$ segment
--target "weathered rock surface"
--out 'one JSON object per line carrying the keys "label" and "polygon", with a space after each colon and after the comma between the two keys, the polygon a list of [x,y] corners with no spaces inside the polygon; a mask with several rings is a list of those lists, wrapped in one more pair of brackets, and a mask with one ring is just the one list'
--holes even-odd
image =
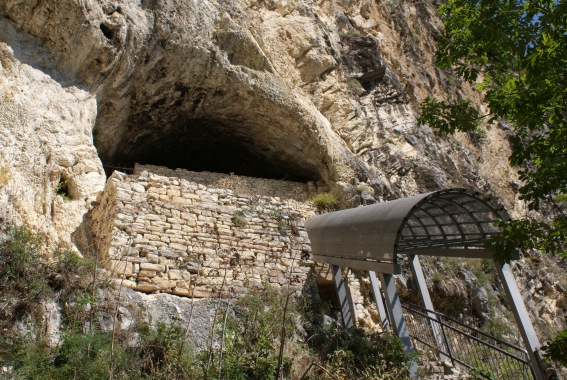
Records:
{"label": "weathered rock surface", "polygon": [[[433,6],[425,2],[398,5],[361,1],[338,2],[324,1],[204,1],[194,2],[86,1],[62,0],[55,3],[30,0],[2,1],[3,26],[0,37],[9,46],[21,46],[15,58],[16,65],[34,59],[30,66],[68,91],[82,82],[85,101],[91,107],[89,116],[82,112],[88,134],[94,121],[94,139],[100,158],[107,165],[131,166],[136,162],[274,178],[326,181],[331,184],[356,178],[376,184],[376,196],[389,198],[450,186],[465,186],[498,193],[511,208],[515,201],[508,182],[495,177],[494,162],[487,162],[492,170],[483,172],[482,143],[480,150],[464,135],[458,142],[436,136],[427,128],[416,125],[416,102],[427,94],[451,96],[445,74],[434,68],[432,60],[434,41],[440,26]],[[82,164],[67,151],[56,161],[74,169],[72,192],[76,199],[100,190],[99,165],[97,157],[82,158]],[[43,96],[63,110],[78,109],[45,86]],[[492,152],[505,144],[503,131],[489,131]],[[50,138],[44,143],[54,151],[74,144]],[[22,43],[31,39],[38,48],[32,58]],[[61,117],[61,131],[75,120]],[[37,76],[26,74],[27,80],[42,86]],[[495,160],[506,172],[507,165],[501,156]],[[19,123],[29,124],[30,116]]]}
{"label": "weathered rock surface", "polygon": [[[89,203],[104,186],[105,176],[95,148],[92,143],[92,130],[96,117],[96,100],[88,91],[60,80],[50,69],[55,65],[38,39],[18,30],[6,18],[0,18],[0,121],[0,223],[4,220],[27,224],[45,233],[51,247],[71,248],[70,235],[81,221]],[[57,196],[57,188],[64,197]]]}
{"label": "weathered rock surface", "polygon": [[[53,193],[58,173],[66,170],[71,196],[82,201],[102,188],[101,168],[90,141],[90,133],[94,123],[94,141],[100,157],[106,165],[131,166],[136,162],[264,177],[325,181],[331,185],[356,178],[375,184],[376,198],[389,198],[450,186],[464,186],[497,193],[511,209],[515,206],[508,166],[500,152],[505,152],[505,133],[495,128],[488,133],[490,143],[475,146],[466,135],[454,140],[436,136],[427,128],[416,125],[416,102],[426,95],[457,96],[449,90],[447,75],[434,68],[432,58],[435,39],[441,26],[433,6],[427,2],[383,4],[365,0],[344,2],[324,1],[172,1],[168,2],[72,0],[41,2],[33,0],[6,0],[1,3],[2,26],[0,33],[15,67],[26,66],[8,86],[25,97],[42,96],[51,112],[40,112],[41,105],[30,106],[19,121],[13,119],[3,130],[24,129],[41,124],[28,111],[32,109],[46,117],[61,136],[40,139],[35,133],[26,143],[43,144],[43,156],[59,168],[34,176],[51,179],[50,185],[25,185],[36,193]],[[68,235],[86,208],[64,205],[63,209],[76,210],[58,229]],[[17,156],[23,147],[10,141],[4,155],[14,169],[16,157],[28,163],[36,160]],[[40,219],[38,208],[51,208],[49,199],[41,206],[26,201],[27,219]],[[2,75],[8,80],[12,74],[4,66]],[[52,217],[44,217],[46,224],[56,223]],[[85,136],[81,144],[74,134]],[[63,132],[73,125],[74,132]]]}
{"label": "weathered rock surface", "polygon": [[[323,181],[329,186],[356,192],[359,179],[373,187],[353,196],[360,205],[446,187],[468,187],[499,196],[514,217],[526,211],[513,192],[518,177],[506,162],[509,150],[505,126],[494,126],[486,130],[486,138],[462,134],[455,137],[441,136],[416,123],[418,101],[426,96],[453,97],[464,95],[480,100],[478,94],[434,67],[433,51],[441,24],[430,1],[380,2],[368,0],[233,0],[183,0],[161,1],[137,0],[59,0],[55,1],[2,0],[0,8],[0,218],[26,223],[45,234],[52,246],[72,247],[71,237],[97,193],[104,188],[103,162],[109,172],[113,166],[133,166],[135,162],[280,179]],[[545,281],[534,280],[534,286],[541,286],[542,302],[554,298]],[[484,309],[480,290],[477,309]],[[560,300],[553,307],[567,308]]]}

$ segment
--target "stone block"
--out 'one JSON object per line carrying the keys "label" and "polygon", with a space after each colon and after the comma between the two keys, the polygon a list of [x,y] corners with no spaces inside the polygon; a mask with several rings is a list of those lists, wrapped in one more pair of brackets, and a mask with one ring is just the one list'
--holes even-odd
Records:
{"label": "stone block", "polygon": [[152,278],[156,276],[158,272],[146,270],[140,270],[137,275],[139,278],[143,277],[148,278]]}
{"label": "stone block", "polygon": [[145,282],[138,282],[136,287],[135,289],[142,292],[154,292],[160,289],[159,288],[157,285],[151,283]]}
{"label": "stone block", "polygon": [[165,277],[158,276],[153,278],[152,278],[151,282],[156,285],[161,289],[163,290],[167,289],[171,289],[176,286],[176,281],[172,281]]}
{"label": "stone block", "polygon": [[[145,227],[146,230],[156,233],[164,233],[165,231],[165,227],[161,226],[151,225]],[[157,239],[153,239],[148,236],[148,234],[147,233],[145,237],[151,240],[159,240]],[[157,237],[157,234],[156,235]]]}
{"label": "stone block", "polygon": [[175,288],[172,289],[172,293],[179,296],[186,296],[186,297],[191,295],[191,291],[188,289],[175,287]]}
{"label": "stone block", "polygon": [[159,261],[159,256],[157,254],[151,253],[152,254],[147,254],[146,257],[149,263],[157,264]]}
{"label": "stone block", "polygon": [[183,280],[188,281],[192,278],[191,277],[190,273],[184,270],[174,269],[172,269],[168,271],[168,276],[170,280]]}
{"label": "stone block", "polygon": [[158,272],[165,272],[165,268],[166,269],[164,265],[152,263],[141,263],[140,266],[140,270],[144,270]]}
{"label": "stone block", "polygon": [[199,289],[197,288],[191,293],[192,297],[197,298],[212,298],[214,294],[214,293],[208,290],[203,289]]}
{"label": "stone block", "polygon": [[276,270],[267,270],[267,275],[271,278],[283,277],[285,276],[283,272]]}
{"label": "stone block", "polygon": [[169,246],[171,249],[186,252],[187,250],[187,246],[182,244],[176,243],[170,243]]}
{"label": "stone block", "polygon": [[160,227],[164,227],[164,229],[170,228],[171,226],[171,224],[163,221],[161,220],[157,220],[159,221],[151,221],[150,224],[152,226]]}
{"label": "stone block", "polygon": [[160,250],[160,255],[163,257],[170,259],[175,259],[179,258],[179,256],[178,254],[171,251],[166,250],[162,250],[161,252]]}
{"label": "stone block", "polygon": [[190,281],[186,281],[185,280],[181,281],[176,281],[175,286],[175,287],[180,288],[189,289],[191,288],[191,284]]}
{"label": "stone block", "polygon": [[123,275],[127,277],[132,275],[134,272],[134,267],[132,263],[130,262],[123,261],[117,260],[110,260],[110,268],[108,268],[116,274],[116,275],[121,276]]}
{"label": "stone block", "polygon": [[191,205],[192,203],[192,201],[183,197],[177,196],[175,196],[171,198],[171,202],[178,205]]}
{"label": "stone block", "polygon": [[121,286],[132,289],[136,289],[137,285],[138,284],[134,281],[130,280],[125,280],[121,281],[118,281],[117,284],[118,286],[122,285]]}

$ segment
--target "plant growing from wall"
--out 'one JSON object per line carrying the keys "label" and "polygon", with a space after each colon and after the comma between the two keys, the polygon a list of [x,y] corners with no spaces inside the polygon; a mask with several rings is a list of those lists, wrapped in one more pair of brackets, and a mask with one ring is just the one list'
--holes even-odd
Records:
{"label": "plant growing from wall", "polygon": [[278,220],[278,227],[277,225],[278,231],[282,234],[286,234],[286,232],[290,227],[290,226],[287,220],[282,218],[283,219]]}
{"label": "plant growing from wall", "polygon": [[311,202],[313,202],[319,212],[325,212],[334,211],[339,209],[341,203],[337,196],[331,193],[321,193],[311,198]]}
{"label": "plant growing from wall", "polygon": [[70,197],[69,191],[68,184],[66,180],[62,178],[58,183],[56,186],[55,191],[57,195],[61,196],[64,201],[68,201],[72,200],[71,195]]}
{"label": "plant growing from wall", "polygon": [[369,186],[365,184],[359,184],[358,186],[357,184],[356,190],[358,194],[368,193],[370,194],[374,194],[374,190]]}
{"label": "plant growing from wall", "polygon": [[244,227],[246,226],[248,221],[247,220],[244,211],[240,210],[239,210],[232,216],[231,220],[233,224],[237,227]]}

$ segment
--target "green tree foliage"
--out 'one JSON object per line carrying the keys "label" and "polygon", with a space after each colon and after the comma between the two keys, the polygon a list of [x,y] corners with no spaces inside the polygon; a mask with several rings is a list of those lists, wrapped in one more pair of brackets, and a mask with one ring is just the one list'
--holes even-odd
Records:
{"label": "green tree foliage", "polygon": [[555,339],[554,341],[548,343],[544,348],[550,357],[554,358],[558,361],[563,365],[567,367],[567,330],[563,330]]}
{"label": "green tree foliage", "polygon": [[445,102],[427,98],[422,104],[420,121],[448,133],[458,131],[474,131],[483,117],[489,117],[489,123],[498,120],[511,123],[514,131],[512,142],[513,153],[509,158],[511,164],[520,168],[519,173],[522,184],[519,190],[520,198],[526,201],[531,210],[545,211],[547,221],[526,220],[506,222],[502,238],[491,239],[488,248],[494,251],[499,261],[509,261],[516,247],[535,248],[548,252],[566,254],[567,220],[563,205],[567,188],[567,1],[548,0],[528,1],[466,0],[449,0],[439,8],[445,27],[436,55],[437,65],[450,71],[460,78],[474,85],[481,91],[490,110],[490,115],[483,116],[465,99]]}
{"label": "green tree foliage", "polygon": [[[528,219],[500,222],[502,233],[487,242],[487,248],[493,252],[496,260],[503,262],[511,260],[515,248],[537,249],[566,257],[567,216],[564,210],[567,188],[567,0],[536,0],[532,1],[498,0],[449,0],[439,8],[445,28],[436,53],[436,64],[475,86],[482,93],[490,111],[490,115],[483,116],[465,99],[446,102],[428,98],[422,103],[420,121],[447,133],[458,131],[474,131],[483,117],[489,117],[488,122],[501,121],[510,123],[513,129],[511,165],[518,167],[522,184],[519,190],[520,198],[526,201],[530,209],[543,212],[545,220]],[[557,359],[566,352],[565,330],[556,340],[547,346],[548,355]]]}

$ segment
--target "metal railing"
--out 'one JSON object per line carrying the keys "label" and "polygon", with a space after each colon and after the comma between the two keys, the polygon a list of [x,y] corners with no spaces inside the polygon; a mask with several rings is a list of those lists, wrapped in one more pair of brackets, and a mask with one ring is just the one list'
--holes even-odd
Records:
{"label": "metal railing", "polygon": [[447,316],[412,304],[402,304],[406,321],[412,339],[426,346],[438,351],[440,355],[450,360],[454,366],[458,365],[472,371],[477,375],[494,380],[531,380],[535,379],[528,355],[524,349],[487,334]]}

